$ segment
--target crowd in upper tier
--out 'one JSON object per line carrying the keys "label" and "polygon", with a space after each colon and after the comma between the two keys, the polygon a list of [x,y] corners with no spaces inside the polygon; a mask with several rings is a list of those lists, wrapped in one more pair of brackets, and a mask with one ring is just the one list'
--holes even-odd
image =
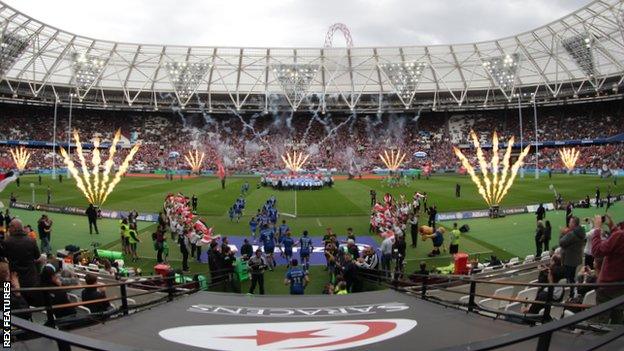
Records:
{"label": "crowd in upper tier", "polygon": [[[520,141],[518,110],[511,108],[507,110],[460,112],[434,112],[416,116],[412,113],[398,114],[347,114],[303,112],[283,112],[275,114],[195,114],[176,112],[142,112],[85,110],[73,109],[70,129],[79,131],[83,141],[88,141],[97,136],[106,141],[111,139],[115,130],[122,129],[122,144],[127,145],[136,140],[142,140],[142,146],[132,162],[135,170],[169,170],[190,169],[183,156],[188,150],[198,149],[206,153],[202,169],[217,170],[216,160],[221,159],[229,172],[283,169],[282,154],[295,149],[311,154],[305,168],[334,168],[340,171],[364,172],[384,166],[378,155],[388,148],[400,148],[406,155],[404,167],[422,167],[429,164],[433,170],[458,168],[460,164],[452,151],[452,145],[468,144],[470,130],[474,130],[483,142],[488,142],[495,129],[503,141],[514,135]],[[620,101],[602,103],[538,108],[537,138],[541,141],[559,141],[610,137],[624,133],[624,120]],[[0,140],[39,141],[53,141],[53,109],[46,107],[3,105],[0,109]],[[578,168],[624,168],[624,146],[621,142],[606,145],[582,147]],[[54,155],[50,148],[33,149],[29,168],[47,168],[52,166]],[[562,169],[556,147],[540,149],[540,168]],[[526,142],[535,140],[535,128],[532,108],[523,111],[522,140]],[[56,130],[57,141],[66,142],[69,136],[68,110],[60,108]],[[0,168],[7,168],[11,166],[7,147],[0,147]],[[129,149],[124,149],[115,156],[120,160],[126,155]],[[533,165],[535,157],[532,152],[525,162]],[[424,152],[426,157],[414,157],[415,152]],[[62,166],[62,159],[57,155],[56,164]]]}

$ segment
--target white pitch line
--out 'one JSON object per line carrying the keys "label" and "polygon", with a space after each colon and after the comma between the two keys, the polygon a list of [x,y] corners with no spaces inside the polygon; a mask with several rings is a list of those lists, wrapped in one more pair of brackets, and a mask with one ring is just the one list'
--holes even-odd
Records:
{"label": "white pitch line", "polygon": [[322,227],[322,223],[320,222],[319,218],[316,218],[317,223],[319,227]]}
{"label": "white pitch line", "polygon": [[297,190],[295,190],[295,209],[294,214],[296,218],[297,215]]}

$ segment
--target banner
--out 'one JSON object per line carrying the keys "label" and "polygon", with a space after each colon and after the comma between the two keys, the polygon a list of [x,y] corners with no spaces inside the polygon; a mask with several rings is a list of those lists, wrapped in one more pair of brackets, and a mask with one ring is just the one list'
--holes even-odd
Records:
{"label": "banner", "polygon": [[[67,206],[61,206],[41,204],[32,205],[28,203],[19,202],[15,202],[9,205],[13,208],[28,210],[35,210],[45,212],[60,213],[65,214],[86,216],[85,212],[86,209],[77,207]],[[127,217],[129,211],[100,210],[101,218],[116,219],[121,219]],[[158,214],[152,213],[140,213],[137,219],[138,221],[151,222],[158,222]]]}
{"label": "banner", "polygon": [[[436,221],[440,221],[463,220],[477,218],[485,218],[489,217],[489,210],[477,210],[473,211],[468,211],[452,212],[438,213],[436,216]],[[509,215],[529,213],[535,213],[540,204],[533,204],[520,207],[501,208],[498,213],[505,215]],[[556,209],[553,203],[544,203],[543,206],[548,211],[552,211]],[[624,195],[619,195],[617,196],[611,196],[612,203],[623,199]],[[595,204],[595,199],[590,199],[591,204]],[[607,201],[604,198],[603,201]]]}

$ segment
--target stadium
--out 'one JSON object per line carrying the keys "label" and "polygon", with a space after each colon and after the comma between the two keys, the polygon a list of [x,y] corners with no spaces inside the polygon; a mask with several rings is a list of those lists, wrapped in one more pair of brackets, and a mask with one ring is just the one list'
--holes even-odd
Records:
{"label": "stadium", "polygon": [[426,45],[358,45],[358,33],[326,16],[327,37],[316,46],[244,46],[164,45],[154,33],[149,44],[92,37],[58,27],[0,0],[0,265],[3,276],[3,348],[19,350],[496,350],[624,350],[624,184],[624,104],[624,0],[592,0],[553,21],[496,39]]}

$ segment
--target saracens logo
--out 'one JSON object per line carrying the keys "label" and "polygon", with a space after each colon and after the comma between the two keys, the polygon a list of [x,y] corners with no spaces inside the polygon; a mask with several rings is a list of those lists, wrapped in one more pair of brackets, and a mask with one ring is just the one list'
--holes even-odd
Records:
{"label": "saracens logo", "polygon": [[186,326],[167,329],[160,332],[160,336],[169,341],[195,347],[223,351],[236,351],[240,350],[253,351],[301,350],[302,349],[320,351],[338,350],[366,345],[393,338],[408,332],[417,325],[416,321],[408,319],[378,319],[374,320],[349,320],[283,323],[254,323]]}

